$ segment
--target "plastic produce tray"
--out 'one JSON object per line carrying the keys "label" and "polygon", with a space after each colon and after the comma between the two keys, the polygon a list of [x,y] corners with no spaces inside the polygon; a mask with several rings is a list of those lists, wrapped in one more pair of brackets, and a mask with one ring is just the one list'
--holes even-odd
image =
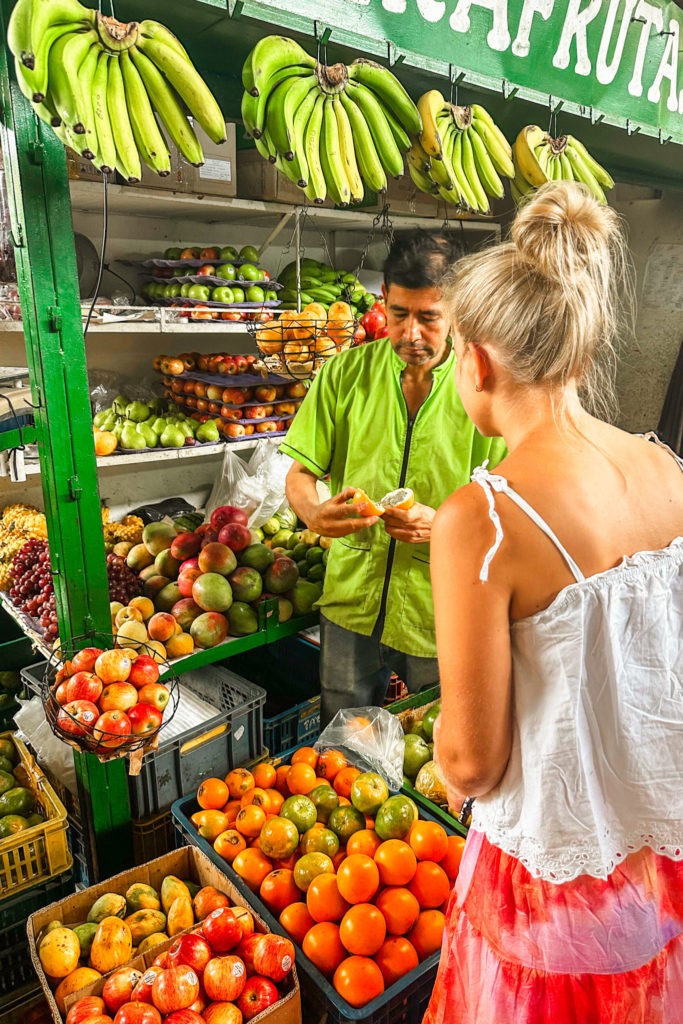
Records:
{"label": "plastic produce tray", "polygon": [[0,840],[0,898],[18,893],[71,869],[72,861],[67,842],[67,814],[53,789],[24,744],[10,732],[0,734],[0,738],[12,739],[19,754],[18,768],[25,784],[33,793],[37,804],[46,818],[44,822]]}
{"label": "plastic produce tray", "polygon": [[[439,962],[440,952],[434,953],[379,996],[362,1007],[354,1008],[335,991],[334,987],[296,945],[296,961],[301,984],[303,1008],[302,1019],[307,1022],[326,1020],[330,1024],[420,1024],[431,995]],[[190,822],[190,817],[198,808],[195,797],[179,799],[172,807],[173,823],[181,842],[199,849],[227,876],[272,931],[284,935],[288,934],[255,893],[253,893],[227,862],[216,853],[210,843],[201,837]],[[436,820],[427,808],[421,808],[421,816],[426,820]],[[455,828],[443,825],[450,834],[454,833]]]}

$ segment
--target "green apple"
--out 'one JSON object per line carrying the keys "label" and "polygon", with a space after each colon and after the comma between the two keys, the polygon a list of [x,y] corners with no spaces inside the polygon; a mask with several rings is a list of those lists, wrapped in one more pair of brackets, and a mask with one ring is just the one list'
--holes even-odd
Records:
{"label": "green apple", "polygon": [[220,286],[213,289],[211,295],[212,301],[215,301],[229,304],[234,302],[233,289],[227,286]]}
{"label": "green apple", "polygon": [[180,296],[185,298],[188,297],[190,288],[193,287],[190,283],[185,283],[181,285],[180,292]]}
{"label": "green apple", "polygon": [[273,289],[269,289],[265,291],[265,301],[277,301],[278,295],[277,291]]}
{"label": "green apple", "polygon": [[171,260],[175,260],[180,259],[181,251],[180,247],[170,247],[165,249],[163,255],[165,259]]}
{"label": "green apple", "polygon": [[265,302],[265,293],[263,288],[258,285],[251,285],[245,292],[246,301],[251,302]]}
{"label": "green apple", "polygon": [[187,297],[205,302],[209,300],[211,292],[210,287],[203,285],[191,285],[187,293]]}
{"label": "green apple", "polygon": [[243,303],[245,300],[245,293],[243,288],[238,286],[232,288],[233,298],[233,303]]}
{"label": "green apple", "polygon": [[258,249],[252,245],[245,245],[239,252],[239,259],[253,263],[258,263],[259,255]]}
{"label": "green apple", "polygon": [[181,287],[182,287],[179,283],[175,283],[164,286],[163,297],[169,299],[178,297],[181,293]]}
{"label": "green apple", "polygon": [[173,268],[173,277],[180,277],[185,276],[186,272],[186,268],[182,267]]}
{"label": "green apple", "polygon": [[238,250],[233,246],[222,246],[219,251],[219,258],[222,260],[228,260],[233,261],[239,258]]}
{"label": "green apple", "polygon": [[259,276],[260,272],[257,266],[252,263],[245,263],[240,266],[239,271],[240,279],[246,281],[256,281],[261,280]]}
{"label": "green apple", "polygon": [[231,263],[226,263],[218,266],[216,269],[215,275],[229,281],[234,281],[237,275],[235,266]]}

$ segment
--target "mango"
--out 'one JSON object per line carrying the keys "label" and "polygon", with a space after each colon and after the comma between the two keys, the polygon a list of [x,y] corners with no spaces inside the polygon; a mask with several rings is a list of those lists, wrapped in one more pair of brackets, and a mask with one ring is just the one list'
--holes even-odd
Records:
{"label": "mango", "polygon": [[94,922],[88,922],[74,927],[74,931],[78,937],[80,946],[81,958],[86,959],[88,958],[97,930],[98,924]]}
{"label": "mango", "polygon": [[159,911],[161,908],[161,903],[158,892],[151,886],[141,883],[133,883],[126,892],[125,897],[128,910],[130,914],[142,910],[150,910]]}
{"label": "mango", "polygon": [[101,977],[100,972],[88,967],[78,967],[61,981],[54,993],[56,1003],[62,1015],[66,1015],[66,1010],[65,1001],[67,997],[92,984]]}
{"label": "mango", "polygon": [[60,927],[64,927],[63,923],[60,920],[56,919],[48,923],[39,941],[39,945],[43,942],[44,937],[52,931]]}
{"label": "mango", "polygon": [[104,974],[126,963],[131,959],[133,945],[131,931],[127,924],[118,917],[110,916],[103,919],[99,924],[90,952],[90,966]]}
{"label": "mango", "polygon": [[194,924],[194,917],[191,900],[189,896],[178,896],[170,906],[167,917],[167,932],[170,937],[178,933],[191,928]]}
{"label": "mango", "polygon": [[92,922],[99,923],[107,917],[116,917],[121,918],[125,917],[126,911],[126,901],[125,897],[115,893],[105,893],[97,899],[90,909],[87,918],[87,922]]}
{"label": "mango", "polygon": [[80,955],[80,945],[76,933],[70,928],[60,926],[49,931],[40,943],[39,956],[43,969],[47,975],[53,978],[64,978],[77,968]]}
{"label": "mango", "polygon": [[168,941],[168,936],[164,933],[158,932],[144,938],[140,943],[137,949],[137,954],[142,954],[153,948],[155,946]]}
{"label": "mango", "polygon": [[144,909],[135,912],[124,919],[129,928],[130,928],[133,944],[137,945],[150,935],[163,931],[166,926],[166,916],[162,911]]}
{"label": "mango", "polygon": [[190,893],[184,882],[175,876],[169,875],[163,879],[161,887],[161,901],[164,912],[168,915],[172,904],[178,897],[184,897],[191,901]]}

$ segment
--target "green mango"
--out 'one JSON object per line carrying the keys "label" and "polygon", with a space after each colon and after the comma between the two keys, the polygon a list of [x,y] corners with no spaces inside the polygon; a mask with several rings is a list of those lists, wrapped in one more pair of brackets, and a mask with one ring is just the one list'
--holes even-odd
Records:
{"label": "green mango", "polygon": [[26,829],[28,824],[26,818],[17,814],[6,814],[0,817],[0,839],[6,838]]}
{"label": "green mango", "polygon": [[[8,758],[4,756],[0,756],[0,772],[8,774],[13,778],[13,763]],[[12,788],[11,786],[6,788]]]}
{"label": "green mango", "polygon": [[120,440],[123,447],[136,450],[142,449],[146,447],[146,440],[138,428],[137,423],[130,422],[126,422],[121,432]]}
{"label": "green mango", "polygon": [[[9,770],[0,769],[0,796],[11,789],[15,788],[16,784],[16,780],[11,770],[11,765]],[[5,758],[5,763],[8,763]]]}
{"label": "green mango", "polygon": [[185,434],[176,425],[169,423],[160,436],[159,442],[162,447],[180,448],[185,446]]}
{"label": "green mango", "polygon": [[125,411],[126,418],[136,423],[140,423],[147,419],[150,414],[149,406],[145,403],[138,400],[134,400],[127,405]]}
{"label": "green mango", "polygon": [[218,442],[220,439],[220,435],[216,424],[212,421],[208,421],[199,425],[195,435],[198,441],[205,442]]}
{"label": "green mango", "polygon": [[98,928],[98,924],[94,922],[88,922],[75,926],[73,929],[79,941],[81,958],[86,959],[90,955],[90,951]]}
{"label": "green mango", "polygon": [[11,693],[18,693],[22,688],[21,674],[17,671],[9,670],[0,671],[0,688]]}

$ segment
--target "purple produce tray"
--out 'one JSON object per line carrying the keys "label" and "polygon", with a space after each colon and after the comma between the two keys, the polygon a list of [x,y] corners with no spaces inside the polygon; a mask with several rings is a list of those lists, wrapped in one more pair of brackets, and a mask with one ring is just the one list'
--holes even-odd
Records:
{"label": "purple produce tray", "polygon": [[[171,446],[164,446],[158,445],[154,448],[148,447],[137,449],[130,449],[120,446],[111,454],[115,456],[118,454],[134,454],[143,452],[169,451],[174,450],[179,451],[188,448],[194,448],[213,445],[220,442],[220,437],[218,442],[207,441],[205,442],[197,441],[192,445],[184,445],[179,447]],[[285,417],[277,417],[282,419]]]}
{"label": "purple produce tray", "polygon": [[232,281],[219,277],[211,275],[185,275],[172,278],[163,278],[151,276],[150,279],[156,283],[164,284],[175,283],[181,284],[188,283],[200,285],[225,286],[230,287],[237,286],[245,288],[255,285],[264,289],[279,290],[285,287],[280,283],[272,280],[256,281],[250,281],[238,279]]}
{"label": "purple produce tray", "polygon": [[244,442],[247,438],[252,439],[266,439],[284,436],[288,431],[275,431],[259,434],[255,433],[251,435],[246,435],[239,437],[224,437],[225,442],[229,444],[235,442]]}
{"label": "purple produce tray", "polygon": [[131,265],[137,265],[145,268],[156,267],[198,267],[208,265],[224,265],[230,263],[236,267],[250,261],[242,260],[217,259],[213,260],[203,259],[189,259],[171,260],[160,258],[150,258],[143,260],[125,260],[119,261]]}
{"label": "purple produce tray", "polygon": [[[175,379],[186,380],[196,380],[211,384],[221,384],[225,387],[245,387],[256,386],[269,383],[278,385],[294,383],[290,378],[272,373],[263,376],[259,374],[211,374],[199,371],[187,371],[181,374],[176,375]],[[246,404],[255,404],[253,401]]]}
{"label": "purple produce tray", "polygon": [[179,296],[173,299],[158,298],[152,301],[178,307],[186,307],[191,308],[198,305],[204,307],[208,307],[225,310],[255,310],[273,308],[278,308],[281,304],[280,300],[270,300],[262,302],[224,303],[208,300],[192,299],[188,297]]}

